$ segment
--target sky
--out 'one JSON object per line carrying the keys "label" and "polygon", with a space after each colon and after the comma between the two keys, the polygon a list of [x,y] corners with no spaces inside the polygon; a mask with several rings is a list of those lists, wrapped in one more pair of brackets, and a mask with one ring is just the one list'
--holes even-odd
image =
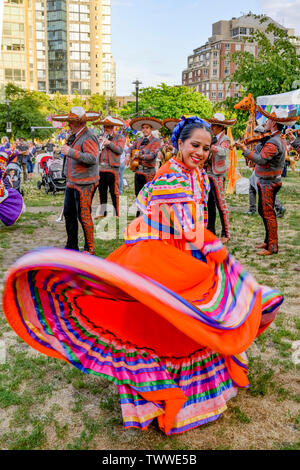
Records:
{"label": "sky", "polygon": [[212,24],[221,20],[229,20],[233,17],[238,17],[250,12],[257,14],[266,14],[286,27],[295,29],[295,34],[300,35],[300,0],[235,0],[214,0],[210,2],[203,0],[111,0],[112,26],[112,52],[116,67],[116,74],[117,78],[116,89],[117,96],[131,95],[136,87],[131,83],[137,79],[142,82],[141,87],[156,86],[162,82],[171,85],[181,84],[181,75],[187,64],[187,57],[192,53],[194,49],[204,44],[212,34]]}

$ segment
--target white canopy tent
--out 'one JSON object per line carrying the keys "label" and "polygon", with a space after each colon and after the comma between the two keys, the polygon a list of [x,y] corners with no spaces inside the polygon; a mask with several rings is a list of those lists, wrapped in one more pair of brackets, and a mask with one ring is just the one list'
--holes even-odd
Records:
{"label": "white canopy tent", "polygon": [[277,106],[300,105],[300,89],[299,89],[288,92],[279,94],[271,95],[261,96],[257,98],[257,104],[261,106],[263,106],[272,105]]}
{"label": "white canopy tent", "polygon": [[[284,93],[271,95],[261,96],[257,98],[256,103],[264,109],[269,113],[273,112],[277,107],[287,108],[291,115],[300,115],[300,88],[292,91]],[[265,123],[266,118],[259,113],[258,112],[257,119],[258,123],[261,124]]]}

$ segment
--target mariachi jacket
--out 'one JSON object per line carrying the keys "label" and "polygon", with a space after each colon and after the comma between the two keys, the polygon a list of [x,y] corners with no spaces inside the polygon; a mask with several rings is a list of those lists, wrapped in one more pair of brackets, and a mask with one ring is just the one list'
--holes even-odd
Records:
{"label": "mariachi jacket", "polygon": [[108,146],[104,147],[100,155],[100,165],[99,170],[107,170],[111,168],[115,168],[115,169],[119,168],[120,164],[120,158],[123,152],[125,144],[125,139],[122,135],[113,133],[112,138]]}
{"label": "mariachi jacket", "polygon": [[276,180],[280,180],[282,172],[284,167],[285,159],[285,147],[280,136],[279,130],[278,133],[268,138],[261,149],[259,153],[253,152],[248,149],[242,154],[247,158],[255,163],[255,174],[259,179]]}
{"label": "mariachi jacket", "polygon": [[69,144],[71,148],[68,153],[68,154],[64,160],[63,173],[66,177],[67,182],[67,186],[94,184],[99,182],[99,144],[97,139],[92,132],[85,126],[74,139],[73,143]]}
{"label": "mariachi jacket", "polygon": [[224,176],[229,167],[229,150],[230,140],[223,130],[217,137],[217,142],[214,144],[217,148],[217,152],[212,152],[207,164],[207,174],[210,176]]}
{"label": "mariachi jacket", "polygon": [[145,138],[143,137],[139,138],[133,145],[130,150],[132,153],[132,150],[139,150],[142,154],[140,159],[140,163],[137,169],[136,173],[153,172],[155,173],[155,168],[157,155],[161,147],[160,139],[156,138],[152,135],[148,139],[149,143],[145,143]]}

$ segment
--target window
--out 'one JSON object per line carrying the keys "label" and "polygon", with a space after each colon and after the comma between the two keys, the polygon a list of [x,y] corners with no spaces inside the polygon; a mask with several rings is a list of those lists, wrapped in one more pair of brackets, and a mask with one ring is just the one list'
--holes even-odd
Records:
{"label": "window", "polygon": [[225,49],[228,50],[230,49],[230,43],[225,43]]}
{"label": "window", "polygon": [[42,62],[37,62],[37,69],[44,70],[46,69],[46,65],[44,61]]}
{"label": "window", "polygon": [[247,28],[243,27],[240,27],[240,34],[242,35],[246,35],[247,33]]}
{"label": "window", "polygon": [[87,33],[80,33],[80,41],[89,41],[89,34]]}
{"label": "window", "polygon": [[90,30],[89,24],[81,24],[80,27],[80,32],[89,32]]}
{"label": "window", "polygon": [[41,91],[46,91],[46,83],[43,81],[38,81],[38,90]]}
{"label": "window", "polygon": [[70,73],[71,79],[77,80],[80,80],[81,76],[81,75],[80,71],[71,71],[71,75]]}
{"label": "window", "polygon": [[45,38],[45,33],[41,31],[36,31],[36,39],[40,40],[44,40]]}
{"label": "window", "polygon": [[86,62],[81,62],[80,67],[82,71],[90,71],[90,64]]}
{"label": "window", "polygon": [[80,12],[83,13],[89,13],[90,9],[89,11],[89,6],[87,5],[80,5]]}
{"label": "window", "polygon": [[218,99],[223,99],[223,92],[218,92]]}
{"label": "window", "polygon": [[44,28],[44,23],[40,22],[36,22],[36,30],[39,30],[44,31],[45,27]]}
{"label": "window", "polygon": [[25,81],[25,70],[19,69],[13,69],[9,68],[11,69],[5,69],[5,78],[6,80],[19,81]]}
{"label": "window", "polygon": [[102,19],[102,24],[105,25],[109,25],[111,24],[111,20],[110,16],[103,16]]}
{"label": "window", "polygon": [[81,60],[89,60],[90,54],[91,53],[85,52],[81,52]]}
{"label": "window", "polygon": [[37,50],[36,55],[37,59],[44,59],[45,57],[45,51],[43,50]]}
{"label": "window", "polygon": [[90,52],[90,44],[85,43],[81,43],[80,46],[80,50],[84,52]]}
{"label": "window", "polygon": [[80,13],[80,21],[83,21],[88,22],[90,18],[89,14],[84,14]]}
{"label": "window", "polygon": [[80,56],[79,52],[73,51],[70,54],[70,59],[73,60],[78,60],[78,61],[80,60]]}
{"label": "window", "polygon": [[79,5],[77,4],[70,4],[69,7],[69,12],[79,12]]}
{"label": "window", "polygon": [[79,33],[71,32],[69,34],[69,38],[70,40],[79,41]]}
{"label": "window", "polygon": [[70,31],[79,32],[79,24],[74,23],[70,23],[69,27]]}
{"label": "window", "polygon": [[102,42],[105,43],[109,44],[111,43],[111,39],[110,35],[103,35],[102,38]]}
{"label": "window", "polygon": [[238,51],[242,50],[241,49],[241,44],[236,44],[235,46],[235,50]]}
{"label": "window", "polygon": [[229,75],[230,73],[230,71],[228,67],[227,66],[224,70],[225,75]]}
{"label": "window", "polygon": [[46,71],[44,70],[37,70],[37,78],[40,79],[45,79],[46,77]]}
{"label": "window", "polygon": [[25,49],[25,47],[24,40],[20,39],[7,38],[3,38],[3,50],[6,51],[24,51]]}
{"label": "window", "polygon": [[3,22],[3,35],[5,36],[9,36],[13,35],[13,36],[17,35],[22,32],[24,32],[24,23],[9,23]]}
{"label": "window", "polygon": [[72,21],[79,21],[79,13],[69,13],[69,20]]}

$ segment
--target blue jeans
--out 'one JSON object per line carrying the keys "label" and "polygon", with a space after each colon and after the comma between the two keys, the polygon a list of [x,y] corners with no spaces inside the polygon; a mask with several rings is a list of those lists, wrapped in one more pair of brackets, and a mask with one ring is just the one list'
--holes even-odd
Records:
{"label": "blue jeans", "polygon": [[29,173],[33,173],[33,164],[31,160],[28,160],[27,163],[27,172]]}
{"label": "blue jeans", "polygon": [[125,164],[123,163],[124,164],[120,164],[120,168],[119,181],[119,194],[122,194],[123,192],[123,177],[125,168]]}

